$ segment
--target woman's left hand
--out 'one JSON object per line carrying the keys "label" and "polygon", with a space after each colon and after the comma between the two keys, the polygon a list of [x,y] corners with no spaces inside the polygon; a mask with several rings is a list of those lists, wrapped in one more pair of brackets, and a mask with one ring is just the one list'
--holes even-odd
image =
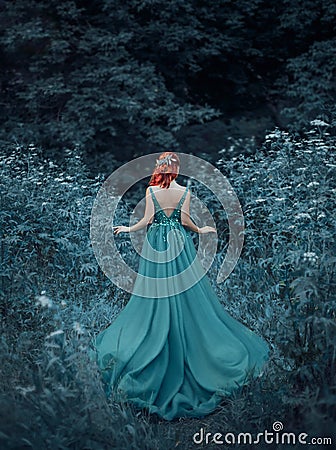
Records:
{"label": "woman's left hand", "polygon": [[114,230],[114,234],[118,235],[119,233],[124,232],[130,232],[130,227],[122,226],[116,226],[112,227]]}

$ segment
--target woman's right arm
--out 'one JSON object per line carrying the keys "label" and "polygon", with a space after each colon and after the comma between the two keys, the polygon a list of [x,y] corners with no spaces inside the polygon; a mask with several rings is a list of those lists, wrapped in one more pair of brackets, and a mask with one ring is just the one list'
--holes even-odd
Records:
{"label": "woman's right arm", "polygon": [[194,223],[191,219],[190,216],[190,201],[191,197],[190,190],[189,190],[186,196],[186,199],[183,205],[183,207],[181,211],[181,221],[182,225],[187,227],[191,230],[200,234],[202,234],[210,232],[216,232],[215,228],[209,226],[205,226],[200,228],[196,225]]}

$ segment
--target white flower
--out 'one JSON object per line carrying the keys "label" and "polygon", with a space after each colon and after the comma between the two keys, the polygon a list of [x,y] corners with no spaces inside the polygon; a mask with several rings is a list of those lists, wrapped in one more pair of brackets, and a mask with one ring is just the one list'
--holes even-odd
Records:
{"label": "white flower", "polygon": [[313,186],[319,186],[319,182],[314,181],[310,182],[307,186],[309,188]]}
{"label": "white flower", "polygon": [[275,137],[279,137],[281,136],[281,132],[277,130],[275,131],[274,132],[267,135],[265,137],[266,140],[269,140]]}
{"label": "white flower", "polygon": [[315,252],[305,252],[303,256],[309,258],[313,258],[317,256]]}
{"label": "white flower", "polygon": [[318,257],[316,253],[314,252],[305,252],[303,255],[303,261],[308,261],[314,263],[316,263],[318,261]]}
{"label": "white flower", "polygon": [[316,119],[310,122],[311,125],[320,126],[328,126],[330,125],[325,122],[319,119]]}
{"label": "white flower", "polygon": [[255,199],[257,200],[255,201],[259,203],[264,202],[268,200],[262,198],[257,198],[259,199]]}
{"label": "white flower", "polygon": [[286,199],[282,197],[283,198],[274,198],[275,201],[282,201]]}
{"label": "white flower", "polygon": [[[51,299],[45,295],[38,295],[40,296],[36,296],[36,303],[34,304],[41,305],[42,307],[46,307],[51,308],[53,303]],[[45,291],[41,291],[44,293],[45,293]]]}
{"label": "white flower", "polygon": [[319,214],[317,218],[318,219],[320,219],[326,217],[325,213],[323,212]]}
{"label": "white flower", "polygon": [[80,323],[78,322],[74,322],[73,325],[73,329],[79,334],[84,334],[85,332],[82,327]]}
{"label": "white flower", "polygon": [[311,216],[307,213],[300,213],[295,216],[297,219],[305,218],[307,218],[311,219]]}

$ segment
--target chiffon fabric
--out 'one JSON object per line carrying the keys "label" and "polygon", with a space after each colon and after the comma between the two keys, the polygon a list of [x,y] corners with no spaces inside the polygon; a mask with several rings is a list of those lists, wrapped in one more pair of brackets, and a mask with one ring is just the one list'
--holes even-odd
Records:
{"label": "chiffon fabric", "polygon": [[173,213],[168,216],[160,206],[151,187],[150,189],[155,211],[152,224],[148,227],[140,258],[138,274],[132,294],[127,304],[110,326],[99,333],[93,340],[94,357],[101,372],[104,388],[108,398],[113,390],[115,399],[126,400],[138,408],[146,410],[168,420],[180,417],[202,417],[214,411],[220,403],[238,387],[248,383],[251,378],[260,374],[269,356],[269,347],[265,340],[229,315],[224,309],[210,283],[198,259],[191,235],[181,223],[181,208],[185,200],[187,188]]}

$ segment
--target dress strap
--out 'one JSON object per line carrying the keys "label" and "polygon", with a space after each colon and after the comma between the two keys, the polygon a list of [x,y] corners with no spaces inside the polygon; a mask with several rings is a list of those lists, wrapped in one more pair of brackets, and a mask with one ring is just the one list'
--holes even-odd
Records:
{"label": "dress strap", "polygon": [[[161,207],[153,191],[151,185],[149,188],[153,202],[158,211],[159,209],[160,211]],[[180,209],[180,208],[183,204],[184,200],[185,200],[188,189],[188,186],[187,186],[184,193],[183,194],[175,209]]]}
{"label": "dress strap", "polygon": [[188,186],[187,186],[184,193],[183,194],[176,208],[176,209],[180,209],[180,208],[183,204],[187,194],[188,188]]}
{"label": "dress strap", "polygon": [[158,210],[162,209],[161,208],[152,189],[151,185],[149,188],[151,195],[152,199],[156,209]]}

